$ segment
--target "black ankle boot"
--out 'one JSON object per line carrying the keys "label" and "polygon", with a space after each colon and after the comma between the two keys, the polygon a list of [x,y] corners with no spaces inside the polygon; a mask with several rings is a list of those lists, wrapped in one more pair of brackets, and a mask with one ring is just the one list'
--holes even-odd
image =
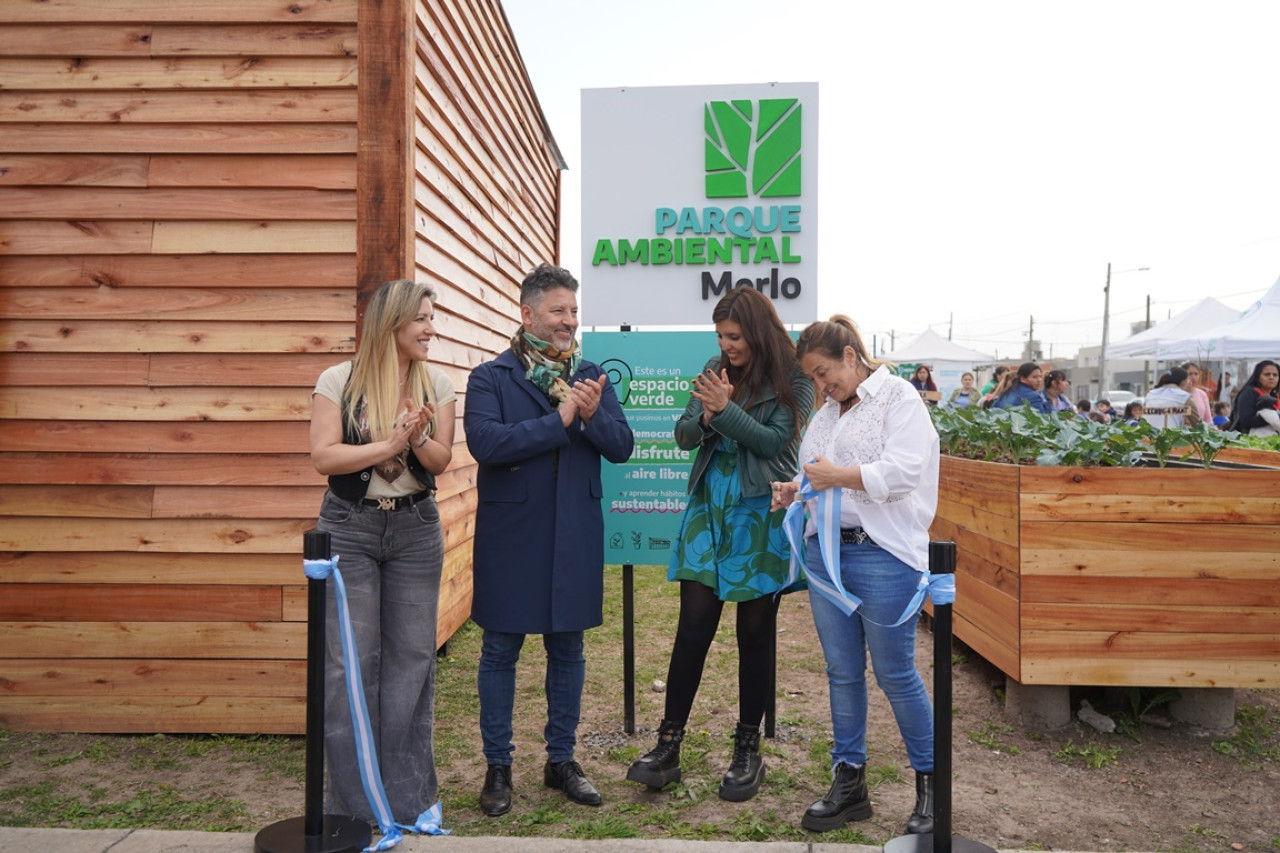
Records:
{"label": "black ankle boot", "polygon": [[865,767],[857,767],[841,762],[833,770],[833,780],[830,790],[824,798],[812,804],[806,811],[801,822],[803,828],[816,832],[824,832],[837,829],[851,821],[866,820],[872,816],[872,808],[865,779]]}
{"label": "black ankle boot", "polygon": [[659,727],[657,745],[651,750],[631,765],[625,777],[629,780],[644,784],[654,789],[661,789],[670,783],[680,781],[682,774],[679,763],[680,757],[680,749],[684,736],[684,724],[669,720],[663,720]]}
{"label": "black ankle boot", "polygon": [[914,810],[909,819],[906,828],[907,834],[932,834],[934,827],[935,777],[933,773],[924,773],[916,772],[916,790],[917,798]]}
{"label": "black ankle boot", "polygon": [[719,796],[726,801],[737,802],[746,801],[754,797],[765,775],[766,769],[759,752],[760,735],[758,726],[751,727],[738,722],[735,733],[735,745],[731,763],[722,780],[719,791]]}

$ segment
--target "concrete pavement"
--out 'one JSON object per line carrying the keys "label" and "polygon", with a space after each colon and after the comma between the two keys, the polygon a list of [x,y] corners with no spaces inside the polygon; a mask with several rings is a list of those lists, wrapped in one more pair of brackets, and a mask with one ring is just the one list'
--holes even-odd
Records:
{"label": "concrete pavement", "polygon": [[[621,839],[583,840],[548,838],[475,837],[442,836],[437,837],[408,836],[393,850],[402,853],[882,853],[882,847],[812,842],[738,842],[653,839]],[[20,828],[0,827],[0,853],[213,853],[253,853],[255,833],[229,833],[141,830],[85,830]],[[299,838],[298,853],[306,853],[304,839]]]}

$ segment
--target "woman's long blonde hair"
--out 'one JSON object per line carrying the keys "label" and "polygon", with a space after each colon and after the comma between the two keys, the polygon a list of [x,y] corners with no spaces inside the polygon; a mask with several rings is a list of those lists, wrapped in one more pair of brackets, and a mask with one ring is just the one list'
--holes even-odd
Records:
{"label": "woman's long blonde hair", "polygon": [[[358,432],[358,401],[364,398],[371,441],[381,441],[391,434],[405,397],[419,404],[424,399],[435,405],[435,394],[426,362],[410,361],[406,386],[401,394],[396,333],[420,313],[422,299],[430,299],[433,309],[437,298],[434,289],[426,284],[407,279],[387,281],[370,297],[365,310],[361,334],[344,399],[344,413],[349,432]],[[434,416],[428,432],[434,432]]]}

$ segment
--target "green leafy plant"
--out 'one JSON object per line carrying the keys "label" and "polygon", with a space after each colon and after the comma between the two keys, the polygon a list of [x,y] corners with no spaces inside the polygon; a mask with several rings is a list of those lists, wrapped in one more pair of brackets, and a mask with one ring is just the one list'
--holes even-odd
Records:
{"label": "green leafy plant", "polygon": [[1183,436],[1187,443],[1191,446],[1206,468],[1211,467],[1214,460],[1221,450],[1237,441],[1240,434],[1234,431],[1221,431],[1206,423],[1202,422],[1195,427],[1184,429]]}
{"label": "green leafy plant", "polygon": [[1104,747],[1093,743],[1077,746],[1070,740],[1054,754],[1060,762],[1067,763],[1078,760],[1093,769],[1101,769],[1116,764],[1122,751],[1120,747]]}
{"label": "green leafy plant", "polygon": [[[1185,447],[1184,459],[1195,456],[1208,469],[1221,451],[1230,446],[1258,446],[1265,440],[1217,430],[1203,423],[1193,428],[1184,427],[1158,428],[1143,420],[1131,426],[1123,423],[1101,423],[1080,417],[1040,413],[1024,405],[1009,409],[996,409],[935,407],[930,410],[943,454],[969,459],[1049,466],[1139,467],[1152,461],[1163,469]],[[1274,449],[1280,450],[1280,437],[1276,437]]]}
{"label": "green leafy plant", "polygon": [[1244,447],[1263,450],[1280,451],[1280,435],[1258,436],[1244,434],[1240,434],[1236,440],[1236,443]]}

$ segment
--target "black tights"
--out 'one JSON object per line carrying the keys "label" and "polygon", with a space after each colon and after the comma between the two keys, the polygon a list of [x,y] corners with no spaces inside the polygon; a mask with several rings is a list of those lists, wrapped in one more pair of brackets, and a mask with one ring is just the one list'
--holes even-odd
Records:
{"label": "black tights", "polygon": [[[686,724],[702,675],[706,656],[719,624],[723,603],[709,587],[695,581],[681,580],[679,619],[668,674],[664,719]],[[739,718],[746,726],[760,726],[771,686],[772,657],[778,598],[770,595],[755,600],[738,603],[736,607],[736,633],[739,656]]]}

